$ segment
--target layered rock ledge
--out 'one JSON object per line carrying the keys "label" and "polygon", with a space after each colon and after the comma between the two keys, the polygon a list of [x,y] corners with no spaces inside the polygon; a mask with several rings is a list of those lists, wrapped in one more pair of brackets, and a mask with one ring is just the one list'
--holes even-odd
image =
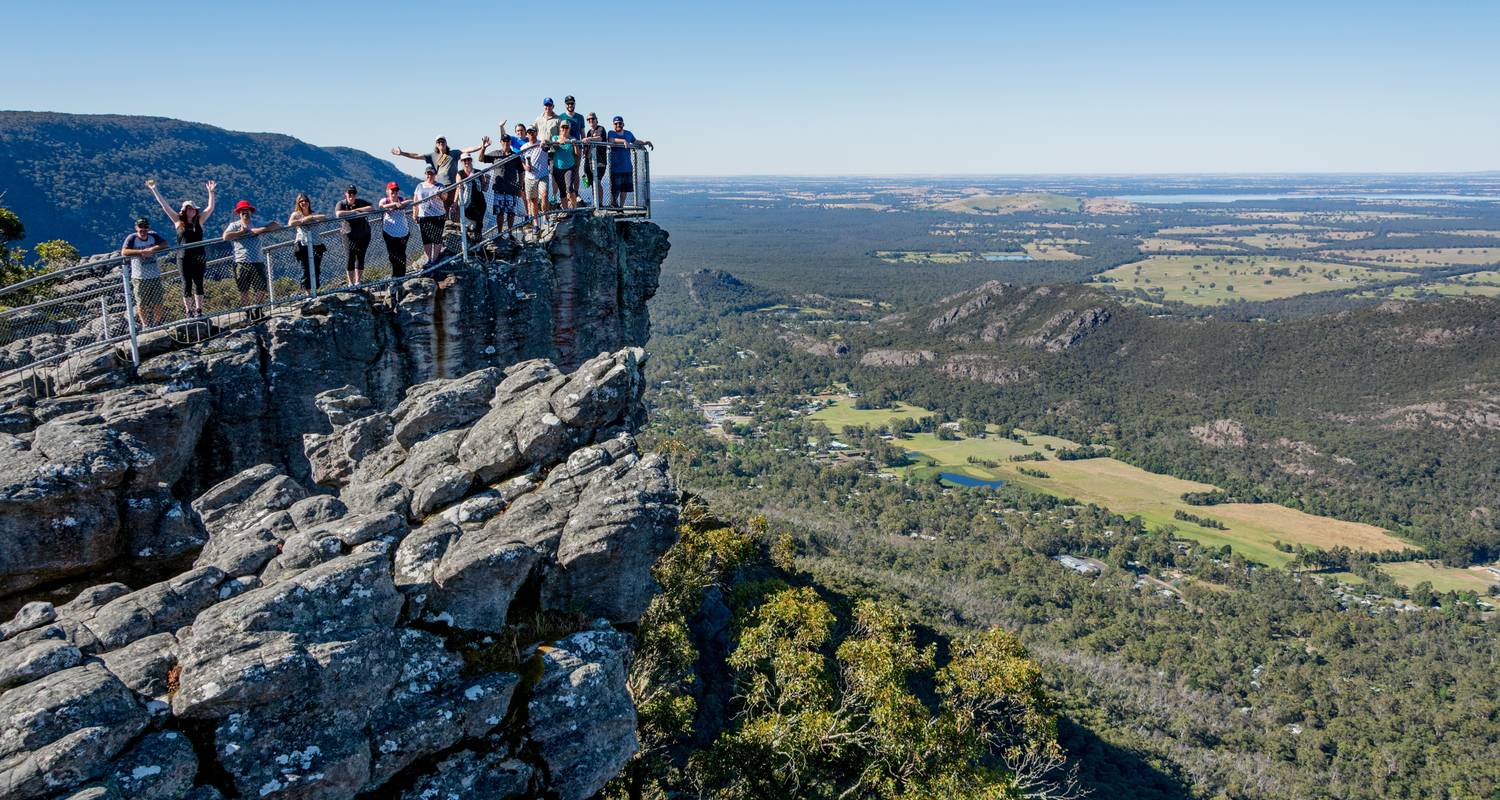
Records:
{"label": "layered rock ledge", "polygon": [[[565,219],[522,246],[506,246],[475,260],[405,284],[398,296],[359,292],[325,296],[276,313],[262,323],[227,331],[197,345],[182,347],[165,334],[142,340],[139,371],[120,351],[96,351],[0,382],[0,597],[116,564],[142,565],[182,558],[203,545],[208,533],[188,512],[187,503],[224,479],[259,464],[275,465],[291,479],[311,487],[314,471],[301,446],[304,434],[330,434],[332,423],[396,405],[413,385],[542,357],[569,371],[594,354],[644,344],[650,330],[646,304],[656,291],[660,266],[668,248],[666,233],[652,223],[580,216]],[[66,345],[44,335],[9,347],[41,351]],[[344,386],[349,397],[317,397]],[[18,354],[0,351],[0,370]]]}
{"label": "layered rock ledge", "polygon": [[544,358],[416,384],[388,411],[353,385],[337,387],[314,398],[328,415],[327,432],[303,436],[310,480],[299,480],[278,464],[253,465],[212,487],[180,512],[207,537],[192,566],[175,577],[133,590],[120,584],[94,585],[64,605],[30,603],[0,630],[0,796],[8,798],[273,798],[593,796],[636,749],[635,712],[624,682],[632,641],[625,629],[638,620],[653,590],[650,567],[672,542],[679,499],[660,457],[639,454],[632,434],[641,414],[643,350],[627,348],[588,359],[568,374]]}

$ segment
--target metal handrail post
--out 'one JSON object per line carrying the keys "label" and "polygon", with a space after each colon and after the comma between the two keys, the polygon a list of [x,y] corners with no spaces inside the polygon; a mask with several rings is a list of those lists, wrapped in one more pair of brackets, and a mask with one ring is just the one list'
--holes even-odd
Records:
{"label": "metal handrail post", "polygon": [[651,206],[650,179],[649,150],[642,149],[642,170],[640,178],[641,184],[637,191],[643,191],[643,199],[642,204],[645,210],[645,214],[649,219]]}
{"label": "metal handrail post", "polygon": [[263,245],[261,247],[261,253],[266,272],[267,284],[267,303],[270,304],[276,302],[275,289],[273,260],[275,254]]}
{"label": "metal handrail post", "polygon": [[109,338],[108,323],[108,307],[104,294],[100,294],[99,300],[101,311],[101,321],[100,342]]}
{"label": "metal handrail post", "polygon": [[316,297],[319,289],[320,273],[320,265],[315,258],[314,240],[315,236],[310,234],[306,238],[305,244],[308,269],[310,296]]}
{"label": "metal handrail post", "polygon": [[124,291],[126,323],[129,336],[131,359],[134,366],[139,368],[140,362],[137,340],[137,330],[135,320],[135,310],[131,283],[129,266],[127,265],[121,272],[122,287]]}
{"label": "metal handrail post", "polygon": [[[461,204],[459,211],[459,224],[461,235],[461,252],[464,260],[468,260],[469,256],[469,242],[467,208],[467,204]],[[470,183],[463,187],[472,194],[474,184]],[[459,197],[463,197],[463,192],[459,192]]]}

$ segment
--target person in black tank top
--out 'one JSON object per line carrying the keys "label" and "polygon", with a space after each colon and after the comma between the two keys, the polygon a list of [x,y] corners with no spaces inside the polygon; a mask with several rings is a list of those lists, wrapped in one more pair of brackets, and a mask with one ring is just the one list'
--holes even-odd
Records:
{"label": "person in black tank top", "polygon": [[[173,222],[179,245],[187,245],[202,242],[204,237],[204,223],[214,210],[216,194],[216,183],[211,180],[206,183],[208,202],[201,212],[191,200],[184,201],[179,209],[175,211],[164,200],[158,190],[154,179],[147,179],[146,185],[162,209]],[[207,256],[205,247],[191,247],[180,250],[179,266],[181,277],[185,315],[190,318],[203,316],[204,279],[207,265]]]}

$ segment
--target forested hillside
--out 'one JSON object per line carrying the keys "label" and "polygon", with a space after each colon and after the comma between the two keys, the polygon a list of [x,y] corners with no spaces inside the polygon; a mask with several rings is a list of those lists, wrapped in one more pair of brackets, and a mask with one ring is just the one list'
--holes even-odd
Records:
{"label": "forested hillside", "polygon": [[169,203],[192,199],[201,206],[206,199],[205,181],[217,181],[221,212],[214,219],[227,225],[229,208],[239,199],[251,199],[265,215],[285,217],[297,192],[308,192],[317,208],[331,207],[351,182],[372,198],[388,180],[411,181],[390,163],[350,148],[315,146],[281,134],[236,132],[203,124],[156,117],[0,111],[0,184],[5,205],[26,221],[29,242],[65,238],[85,254],[115,249],[136,216],[148,216],[163,230],[167,224],[143,183],[154,176]]}
{"label": "forested hillside", "polygon": [[1115,446],[1122,457],[1148,469],[1219,484],[1236,500],[1265,500],[1394,529],[1457,564],[1493,558],[1500,552],[1500,525],[1491,512],[1496,490],[1493,455],[1500,440],[1500,332],[1496,301],[1476,298],[1433,303],[1392,303],[1297,321],[1272,324],[1154,317],[1118,305],[1094,290],[1079,286],[1021,287],[992,284],[848,335],[852,352],[922,349],[937,354],[920,368],[855,367],[855,382],[866,390],[958,416],[968,416]]}

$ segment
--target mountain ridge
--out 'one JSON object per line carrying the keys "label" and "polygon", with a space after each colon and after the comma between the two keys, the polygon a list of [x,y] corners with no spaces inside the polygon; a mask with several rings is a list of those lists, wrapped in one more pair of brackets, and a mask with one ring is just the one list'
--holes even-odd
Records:
{"label": "mountain ridge", "polygon": [[162,231],[171,227],[143,183],[149,177],[156,178],[165,198],[174,205],[188,198],[201,205],[206,201],[205,181],[216,180],[220,204],[209,224],[210,230],[229,222],[229,208],[239,199],[251,199],[266,217],[281,217],[299,191],[308,192],[317,208],[331,207],[350,182],[372,197],[386,181],[411,182],[393,164],[351,147],[313,145],[281,133],[234,131],[207,124],[164,117],[111,114],[86,115],[33,111],[0,111],[0,187],[4,187],[3,203],[24,220],[29,244],[61,237],[86,254],[116,249],[134,217],[145,216]]}

